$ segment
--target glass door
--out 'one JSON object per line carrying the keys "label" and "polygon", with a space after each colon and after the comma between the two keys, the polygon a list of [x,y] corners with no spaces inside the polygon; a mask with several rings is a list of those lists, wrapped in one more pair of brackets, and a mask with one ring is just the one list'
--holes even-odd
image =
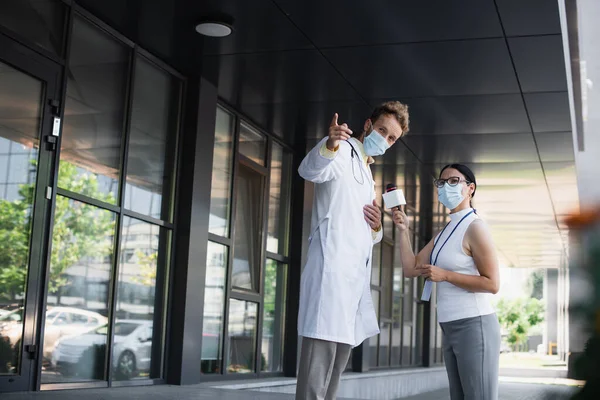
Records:
{"label": "glass door", "polygon": [[60,67],[0,34],[0,392],[30,390],[34,389],[40,357],[38,330],[42,313],[39,304],[44,284],[44,271],[49,218],[53,195],[52,182],[54,173],[52,169],[60,120],[54,116],[58,111],[58,103]]}

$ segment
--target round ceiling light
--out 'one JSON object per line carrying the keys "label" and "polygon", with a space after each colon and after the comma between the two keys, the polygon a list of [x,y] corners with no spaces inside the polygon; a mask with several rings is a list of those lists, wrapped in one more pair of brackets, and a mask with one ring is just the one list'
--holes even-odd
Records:
{"label": "round ceiling light", "polygon": [[196,25],[196,31],[202,35],[212,37],[217,37],[217,38],[229,36],[233,30],[231,25],[222,22],[214,21],[205,21]]}

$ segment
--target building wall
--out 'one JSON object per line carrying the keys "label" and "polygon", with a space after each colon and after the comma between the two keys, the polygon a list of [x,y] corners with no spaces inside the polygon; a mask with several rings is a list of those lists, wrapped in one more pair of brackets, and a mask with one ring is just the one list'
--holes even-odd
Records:
{"label": "building wall", "polygon": [[[219,100],[218,75],[202,63],[202,40],[191,28],[195,21],[188,11],[194,2],[186,0],[158,2],[132,1],[48,1],[59,10],[58,32],[66,32],[53,50],[49,43],[40,43],[34,24],[10,25],[11,18],[0,18],[1,34],[51,60],[64,72],[63,98],[78,100],[88,108],[80,114],[90,115],[86,126],[77,125],[78,108],[62,105],[63,129],[74,138],[72,149],[65,146],[58,152],[56,169],[71,163],[78,179],[93,175],[102,196],[58,183],[59,195],[67,209],[87,208],[90,216],[107,215],[86,220],[88,228],[109,227],[112,233],[97,233],[95,240],[83,245],[102,247],[105,252],[82,257],[64,268],[65,284],[55,291],[41,287],[39,295],[51,306],[77,307],[105,318],[107,342],[97,350],[93,385],[79,382],[67,372],[52,369],[30,388],[56,384],[89,387],[158,383],[191,384],[231,375],[250,376],[295,375],[298,343],[295,327],[297,313],[300,272],[305,259],[313,190],[296,175],[296,167],[310,146],[303,138],[288,144]],[[371,340],[354,353],[349,367],[355,371],[441,364],[441,334],[435,320],[435,306],[419,302],[423,281],[403,278],[389,211],[384,216],[385,243],[376,248],[377,267],[372,291],[379,300],[383,334]],[[415,250],[419,250],[444,223],[446,217],[428,184],[431,172],[415,165],[397,185],[405,187],[411,210],[411,231]],[[152,360],[142,374],[121,379],[107,366],[115,364],[121,353],[114,351],[120,325],[139,319],[150,324],[151,336],[144,339]],[[385,181],[396,178],[396,159],[390,159],[392,167],[374,165],[379,200]],[[247,233],[252,243],[236,237],[246,222],[235,217],[263,213]],[[220,117],[224,112],[233,120],[226,144],[220,141]],[[24,2],[18,18],[35,22],[37,14],[32,2]],[[28,184],[25,174],[22,181],[0,181],[0,195],[11,202],[10,185]],[[256,252],[254,270],[247,270],[241,251]],[[0,153],[12,167],[16,156],[12,144]],[[47,233],[57,249],[61,234],[48,223]],[[159,178],[150,182],[132,174],[135,167]],[[144,164],[154,157],[165,163],[159,172]],[[114,155],[106,156],[103,139],[113,138]],[[163,129],[162,136],[136,136],[138,131]],[[77,148],[78,139],[99,144],[91,148]],[[252,184],[242,185],[257,177],[263,186],[255,193]],[[221,161],[228,156],[228,180],[224,180]],[[97,104],[85,103],[90,92],[99,99]],[[94,119],[94,106],[109,117]],[[258,210],[249,200],[254,193],[260,200]],[[230,232],[219,231],[220,217]],[[257,142],[265,152],[256,159]],[[225,202],[229,208],[224,212],[214,212]],[[274,151],[281,149],[284,160],[278,160]]]}

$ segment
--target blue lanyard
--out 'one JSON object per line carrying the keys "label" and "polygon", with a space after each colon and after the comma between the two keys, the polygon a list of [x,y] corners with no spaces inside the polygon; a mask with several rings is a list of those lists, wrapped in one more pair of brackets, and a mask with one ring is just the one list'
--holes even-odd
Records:
{"label": "blue lanyard", "polygon": [[438,258],[442,250],[453,234],[461,223],[470,215],[476,211],[472,209],[472,211],[465,215],[454,228],[448,237],[442,245],[439,250],[435,258],[435,262],[431,262],[433,261],[433,256],[435,249],[436,246],[440,239],[441,239],[444,232],[449,225],[449,224],[446,225],[440,234],[437,241],[434,241],[434,246],[430,255],[430,264],[432,265],[436,265],[438,260]]}

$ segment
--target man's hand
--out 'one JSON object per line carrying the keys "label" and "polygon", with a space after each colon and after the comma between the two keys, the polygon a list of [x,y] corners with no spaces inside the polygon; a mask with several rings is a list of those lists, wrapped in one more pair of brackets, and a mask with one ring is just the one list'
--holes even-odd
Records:
{"label": "man's hand", "polygon": [[365,205],[363,209],[364,213],[365,219],[372,229],[372,230],[377,231],[381,228],[381,212],[374,199],[372,205]]}
{"label": "man's hand", "polygon": [[416,269],[420,274],[431,281],[436,282],[441,282],[447,280],[447,271],[443,269],[433,265],[427,264],[421,264],[416,267]]}
{"label": "man's hand", "polygon": [[326,144],[328,149],[332,151],[336,150],[341,140],[347,140],[351,137],[352,133],[347,124],[338,125],[338,115],[339,114],[335,113],[329,128],[328,139]]}

